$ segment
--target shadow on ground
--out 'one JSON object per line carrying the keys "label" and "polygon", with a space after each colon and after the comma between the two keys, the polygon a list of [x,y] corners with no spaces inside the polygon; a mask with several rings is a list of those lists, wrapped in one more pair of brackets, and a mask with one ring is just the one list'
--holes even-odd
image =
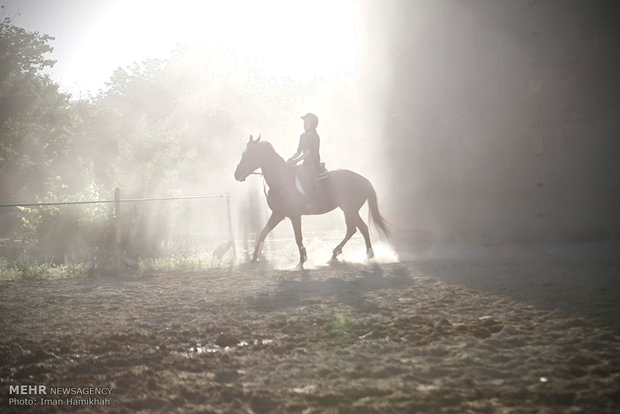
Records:
{"label": "shadow on ground", "polygon": [[620,332],[620,303],[617,299],[620,295],[620,260],[607,254],[603,258],[598,250],[593,254],[587,251],[587,247],[571,246],[567,249],[558,247],[551,249],[534,248],[513,250],[507,254],[505,249],[496,255],[490,254],[460,257],[455,255],[445,258],[420,259],[407,261],[407,265],[416,273],[475,290],[503,296],[549,311],[555,310],[590,320],[597,320]]}
{"label": "shadow on ground", "polygon": [[273,293],[263,296],[248,299],[249,306],[261,312],[269,312],[302,306],[327,297],[333,297],[338,301],[350,306],[360,311],[371,311],[376,310],[376,305],[363,297],[366,293],[383,289],[402,289],[410,286],[413,282],[406,268],[399,265],[384,266],[377,264],[366,266],[357,264],[337,263],[332,266],[309,270],[281,272],[279,281]]}

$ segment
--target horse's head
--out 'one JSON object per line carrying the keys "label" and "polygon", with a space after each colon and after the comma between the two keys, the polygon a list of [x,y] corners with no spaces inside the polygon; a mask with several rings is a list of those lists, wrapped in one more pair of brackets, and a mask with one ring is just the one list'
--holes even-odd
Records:
{"label": "horse's head", "polygon": [[237,165],[234,176],[237,181],[243,181],[252,173],[260,167],[263,159],[262,154],[261,138],[260,135],[257,139],[253,139],[252,135],[250,135],[246,148],[242,154],[241,159]]}

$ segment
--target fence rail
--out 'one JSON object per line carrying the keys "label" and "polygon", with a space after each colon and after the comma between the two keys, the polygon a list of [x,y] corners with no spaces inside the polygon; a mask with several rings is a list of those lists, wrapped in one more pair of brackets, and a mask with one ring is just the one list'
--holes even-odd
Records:
{"label": "fence rail", "polygon": [[182,200],[224,198],[226,201],[226,205],[230,238],[230,245],[232,249],[233,256],[233,260],[236,260],[236,252],[233,233],[230,206],[230,197],[229,193],[221,194],[195,195],[160,197],[134,198],[121,199],[120,194],[120,189],[116,187],[113,200],[100,200],[78,201],[55,202],[29,203],[0,204],[0,208],[21,207],[34,207],[34,208],[51,206],[74,205],[97,204],[115,204],[116,231],[115,240],[117,254],[120,263],[123,254],[121,250],[121,234],[120,203]]}
{"label": "fence rail", "polygon": [[70,205],[93,204],[117,203],[132,202],[155,201],[180,200],[197,199],[220,198],[228,198],[229,194],[216,194],[214,195],[177,196],[165,197],[136,198],[113,200],[101,200],[79,201],[56,202],[34,203],[1,204],[0,207],[42,207],[49,206]]}

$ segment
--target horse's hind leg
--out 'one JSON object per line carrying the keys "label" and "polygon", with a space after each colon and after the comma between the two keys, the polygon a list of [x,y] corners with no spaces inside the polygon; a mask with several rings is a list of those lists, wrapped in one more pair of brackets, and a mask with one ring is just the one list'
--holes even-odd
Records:
{"label": "horse's hind leg", "polygon": [[333,250],[333,254],[331,260],[332,261],[336,261],[338,255],[342,253],[342,249],[344,246],[356,232],[356,220],[354,216],[350,214],[345,213],[345,220],[347,228],[345,236],[341,243],[336,246]]}
{"label": "horse's hind leg", "polygon": [[371,243],[369,233],[368,227],[361,217],[359,216],[359,212],[356,212],[354,216],[355,220],[355,224],[362,234],[365,242],[367,255],[367,259],[371,259],[374,258],[374,254]]}
{"label": "horse's hind leg", "polygon": [[295,237],[299,252],[300,256],[300,260],[298,266],[301,269],[303,269],[303,264],[307,259],[307,255],[305,247],[303,245],[303,240],[301,226],[301,216],[293,216],[290,217],[294,232]]}

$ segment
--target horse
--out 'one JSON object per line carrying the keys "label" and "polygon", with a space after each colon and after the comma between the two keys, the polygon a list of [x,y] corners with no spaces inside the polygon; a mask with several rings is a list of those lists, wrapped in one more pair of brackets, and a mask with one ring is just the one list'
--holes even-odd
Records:
{"label": "horse", "polygon": [[272,212],[270,217],[258,236],[252,258],[252,264],[257,262],[266,236],[286,217],[290,218],[299,252],[299,262],[298,266],[301,270],[308,257],[302,239],[301,215],[321,215],[338,208],[343,211],[346,225],[346,233],[344,239],[333,249],[331,261],[335,263],[343,247],[355,233],[358,228],[364,237],[368,261],[374,258],[368,227],[359,214],[360,208],[368,201],[370,222],[385,238],[389,237],[390,231],[388,222],[380,215],[376,192],[368,179],[350,170],[342,169],[329,171],[327,178],[321,181],[320,188],[324,195],[321,202],[309,206],[308,199],[296,187],[296,171],[299,167],[287,164],[268,141],[261,141],[260,135],[256,140],[250,135],[249,140],[234,173],[234,178],[241,183],[250,175],[260,168],[270,191],[266,195],[268,205]]}

